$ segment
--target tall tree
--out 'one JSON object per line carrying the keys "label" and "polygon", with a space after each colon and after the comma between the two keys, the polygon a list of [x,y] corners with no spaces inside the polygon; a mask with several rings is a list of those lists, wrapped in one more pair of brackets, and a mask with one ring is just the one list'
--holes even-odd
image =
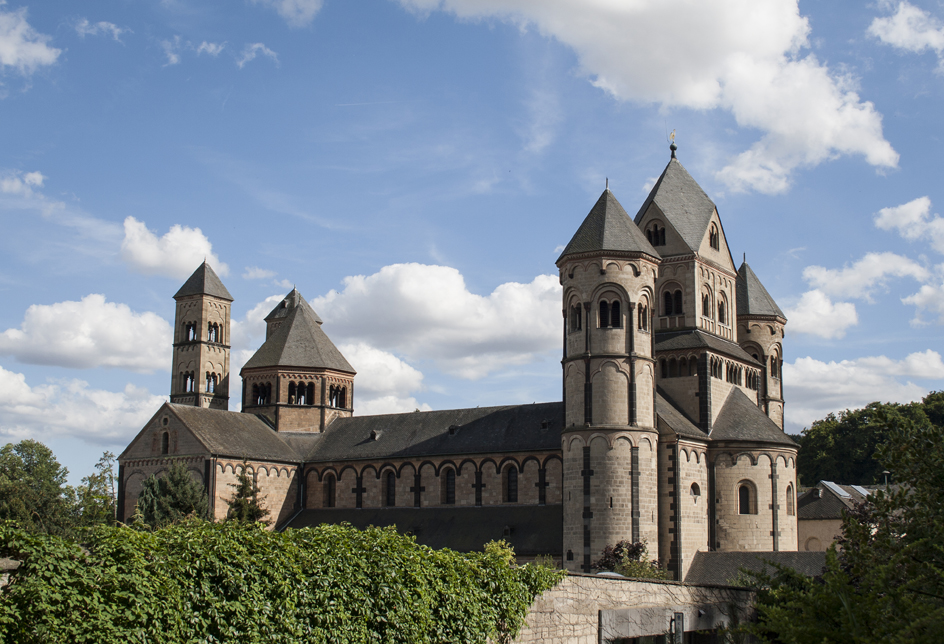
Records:
{"label": "tall tree", "polygon": [[239,473],[235,484],[230,484],[234,489],[234,497],[228,501],[229,508],[227,514],[227,520],[254,522],[260,522],[268,526],[271,522],[266,518],[270,514],[259,498],[259,489],[254,478],[247,475],[248,464],[244,463]]}
{"label": "tall tree", "polygon": [[40,442],[27,439],[15,444],[11,443],[0,448],[0,519],[14,520],[23,528],[32,532],[61,535],[69,534],[74,526],[74,509],[71,490],[66,484],[68,470],[57,461],[51,450]]}
{"label": "tall tree", "polygon": [[209,507],[208,498],[203,486],[194,479],[183,462],[175,461],[163,477],[159,478],[153,475],[144,481],[137,505],[146,524],[158,528],[178,521],[189,516],[205,519],[209,518]]}
{"label": "tall tree", "polygon": [[95,472],[83,478],[81,484],[75,489],[77,524],[84,527],[114,523],[116,516],[116,496],[115,455],[107,450],[99,460],[95,467]]}

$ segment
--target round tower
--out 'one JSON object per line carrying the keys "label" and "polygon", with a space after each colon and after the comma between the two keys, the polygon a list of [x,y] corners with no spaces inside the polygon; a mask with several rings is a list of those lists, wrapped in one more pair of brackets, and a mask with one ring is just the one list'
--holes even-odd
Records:
{"label": "round tower", "polygon": [[737,283],[737,307],[738,343],[746,352],[763,365],[759,395],[761,408],[780,428],[784,428],[784,405],[782,379],[783,352],[782,343],[785,332],[786,317],[745,260],[739,269]]}
{"label": "round tower", "polygon": [[623,540],[647,540],[653,548],[657,543],[657,452],[658,436],[655,426],[655,395],[652,329],[653,293],[660,257],[608,188],[601,196],[557,261],[563,292],[563,415],[562,446],[564,466],[563,533],[564,564],[569,570],[590,572],[592,563],[605,547]]}

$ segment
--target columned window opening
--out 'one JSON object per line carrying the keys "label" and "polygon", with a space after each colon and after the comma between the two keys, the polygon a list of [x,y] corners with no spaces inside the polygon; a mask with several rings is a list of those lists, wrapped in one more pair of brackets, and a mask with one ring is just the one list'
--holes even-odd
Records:
{"label": "columned window opening", "polygon": [[205,388],[207,393],[215,393],[218,380],[217,375],[209,372],[206,372],[206,386]]}
{"label": "columned window opening", "polygon": [[605,301],[600,301],[599,306],[599,324],[600,328],[605,328],[610,326],[610,316],[609,303]]}
{"label": "columned window opening", "polygon": [[660,226],[658,222],[653,222],[651,226],[647,228],[646,235],[647,235],[647,239],[652,246],[663,246],[666,244],[665,237],[665,227]]}
{"label": "columned window opening", "polygon": [[330,406],[338,408],[346,408],[346,387],[339,385],[332,385],[329,390],[329,400]]}
{"label": "columned window opening", "polygon": [[169,433],[165,431],[162,433],[161,440],[161,454],[166,456],[169,452]]}
{"label": "columned window opening", "polygon": [[394,507],[396,504],[396,476],[394,472],[388,471],[385,476],[385,505],[388,507]]}
{"label": "columned window opening", "polygon": [[336,505],[336,480],[334,474],[326,474],[323,486],[323,506],[327,508],[334,508]]}
{"label": "columned window opening", "polygon": [[678,376],[678,361],[674,358],[670,358],[668,365],[669,377],[672,378]]}
{"label": "columned window opening", "polygon": [[770,361],[770,369],[771,377],[775,378],[779,378],[779,362],[777,354],[772,354]]}
{"label": "columned window opening", "polygon": [[514,465],[510,465],[505,469],[504,492],[504,501],[507,503],[518,503],[518,468]]}
{"label": "columned window opening", "polygon": [[290,406],[296,404],[296,400],[297,392],[296,384],[294,382],[290,382],[288,386],[288,399],[287,401]]}
{"label": "columned window opening", "polygon": [[675,315],[679,315],[683,314],[683,307],[682,290],[676,290],[673,297],[674,303],[673,309]]}
{"label": "columned window opening", "polygon": [[683,377],[689,375],[688,367],[688,363],[687,359],[683,357],[679,359],[678,367],[679,375]]}
{"label": "columned window opening", "polygon": [[447,468],[441,477],[442,493],[442,504],[451,505],[455,504],[455,470],[451,468]]}
{"label": "columned window opening", "polygon": [[787,485],[786,492],[786,507],[787,515],[792,516],[795,514],[795,499],[793,487],[792,483]]}
{"label": "columned window opening", "polygon": [[648,331],[649,313],[648,308],[649,307],[641,303],[637,306],[638,328],[641,331]]}
{"label": "columned window opening", "polygon": [[665,359],[661,359],[660,362],[661,377],[663,378],[667,378],[668,376],[668,371],[667,364]]}
{"label": "columned window opening", "polygon": [[702,299],[702,316],[711,318],[711,313],[710,298],[708,294],[703,294]]}
{"label": "columned window opening", "polygon": [[260,406],[269,404],[269,400],[271,393],[271,384],[267,383],[263,383],[261,384],[254,384],[252,387],[252,397],[254,404]]}
{"label": "columned window opening", "polygon": [[315,383],[311,382],[307,384],[306,391],[306,403],[309,405],[315,405],[314,384]]}
{"label": "columned window opening", "polygon": [[610,312],[611,317],[610,326],[614,328],[622,328],[622,323],[621,306],[619,300],[616,300],[611,303]]}
{"label": "columned window opening", "polygon": [[727,324],[726,319],[726,311],[725,302],[721,301],[718,305],[718,322],[721,324]]}
{"label": "columned window opening", "polygon": [[742,481],[738,486],[738,513],[742,515],[751,514],[757,514],[756,505],[756,492],[753,485],[747,481]]}
{"label": "columned window opening", "polygon": [[570,311],[569,328],[570,332],[575,332],[582,329],[582,319],[581,308],[579,303],[570,307]]}
{"label": "columned window opening", "polygon": [[720,250],[720,246],[719,235],[718,230],[715,224],[712,224],[710,228],[709,235],[709,242],[711,247],[716,250]]}
{"label": "columned window opening", "polygon": [[218,324],[214,323],[208,323],[208,341],[218,343],[222,342],[220,335],[220,328]]}

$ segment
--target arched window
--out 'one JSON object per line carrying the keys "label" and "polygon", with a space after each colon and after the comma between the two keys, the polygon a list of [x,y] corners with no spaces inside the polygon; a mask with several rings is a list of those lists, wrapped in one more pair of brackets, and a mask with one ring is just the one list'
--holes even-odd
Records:
{"label": "arched window", "polygon": [[792,483],[787,485],[786,492],[786,507],[787,515],[792,516],[795,514],[795,503],[794,492]]}
{"label": "arched window", "polygon": [[255,405],[259,405],[259,389],[258,385],[254,384],[251,390],[252,396],[250,404]]}
{"label": "arched window", "polygon": [[675,315],[680,315],[683,313],[683,309],[682,290],[676,290],[674,294],[674,303],[673,310]]}
{"label": "arched window", "polygon": [[661,359],[660,361],[661,373],[661,377],[663,378],[667,378],[668,376],[668,371],[667,364],[665,359]]}
{"label": "arched window", "polygon": [[770,363],[770,369],[771,377],[775,378],[779,378],[779,363],[778,358],[776,354],[771,356]]}
{"label": "arched window", "polygon": [[510,503],[518,503],[518,468],[514,465],[509,465],[505,471],[505,502]]}
{"label": "arched window", "polygon": [[327,508],[331,508],[335,507],[336,501],[336,480],[334,474],[327,474],[324,481],[323,488],[324,497],[323,502],[323,506]]}
{"label": "arched window", "polygon": [[301,405],[307,404],[307,387],[305,383],[298,383],[296,394],[296,404]]}
{"label": "arched window", "polygon": [[289,405],[294,405],[296,402],[297,392],[297,388],[295,382],[290,382],[288,388],[288,401],[287,401]]}
{"label": "arched window", "polygon": [[306,399],[306,403],[309,405],[315,405],[314,397],[315,399],[314,392],[314,383],[310,382],[307,386]]}
{"label": "arched window", "polygon": [[696,504],[698,499],[701,495],[700,488],[697,483],[692,483],[690,490],[691,495],[693,499]]}
{"label": "arched window", "polygon": [[600,328],[605,328],[610,326],[610,317],[609,306],[608,302],[604,301],[600,301],[599,306],[599,324]]}
{"label": "arched window", "polygon": [[709,239],[710,246],[716,250],[720,250],[720,246],[718,230],[714,223],[710,226]]}
{"label": "arched window", "polygon": [[711,318],[711,313],[710,298],[707,293],[702,295],[702,316]]}
{"label": "arched window", "polygon": [[211,374],[210,372],[206,372],[206,385],[205,389],[207,393],[215,393],[216,383],[217,379],[215,374]]}
{"label": "arched window", "polygon": [[683,357],[679,359],[678,367],[678,371],[679,375],[683,377],[689,375],[688,368],[688,364],[687,359]]}
{"label": "arched window", "polygon": [[394,507],[396,504],[396,476],[394,472],[388,471],[385,477],[385,505],[388,507]]}
{"label": "arched window", "polygon": [[670,358],[668,365],[668,377],[672,378],[678,376],[678,361],[674,358]]}
{"label": "arched window", "polygon": [[443,474],[442,479],[442,500],[443,504],[451,505],[455,503],[455,479],[456,477],[455,470],[451,468],[447,468]]}
{"label": "arched window", "polygon": [[726,317],[725,302],[721,300],[718,305],[718,322],[722,324],[726,324]]}
{"label": "arched window", "polygon": [[162,433],[161,440],[161,454],[165,455],[169,453],[169,433],[166,431]]}
{"label": "arched window", "polygon": [[672,295],[668,290],[664,294],[664,315],[667,316],[673,315],[673,300]]}
{"label": "arched window", "polygon": [[689,376],[697,376],[698,372],[697,360],[694,356],[689,359]]}
{"label": "arched window", "polygon": [[648,331],[648,320],[649,316],[648,307],[641,303],[637,307],[638,329],[642,331]]}
{"label": "arched window", "polygon": [[651,226],[646,230],[647,239],[652,246],[664,246],[666,242],[665,239],[665,228],[660,226],[657,222],[653,222]]}
{"label": "arched window", "polygon": [[756,514],[755,505],[755,495],[753,487],[749,482],[741,482],[738,487],[738,513],[743,515],[748,514]]}
{"label": "arched window", "polygon": [[577,304],[570,307],[570,321],[569,328],[572,333],[582,329],[582,321],[581,308],[579,304]]}
{"label": "arched window", "polygon": [[611,320],[610,326],[614,328],[622,328],[622,323],[621,306],[619,300],[614,300],[611,304],[610,310]]}

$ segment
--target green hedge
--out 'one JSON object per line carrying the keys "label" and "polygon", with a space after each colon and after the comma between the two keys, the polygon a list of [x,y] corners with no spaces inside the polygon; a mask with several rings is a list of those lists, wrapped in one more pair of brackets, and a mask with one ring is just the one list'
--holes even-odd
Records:
{"label": "green hedge", "polygon": [[517,633],[534,598],[560,581],[564,573],[537,565],[515,566],[512,551],[503,543],[489,543],[483,552],[466,554],[427,548],[389,528],[360,531],[346,525],[326,525],[315,528],[274,533],[250,523],[189,520],[151,533],[122,526],[93,528],[84,549],[56,537],[31,535],[9,524],[0,528],[1,554],[24,562],[0,597],[0,642],[22,644],[87,643],[180,643],[233,642],[245,643],[484,642],[490,637],[504,642]]}

